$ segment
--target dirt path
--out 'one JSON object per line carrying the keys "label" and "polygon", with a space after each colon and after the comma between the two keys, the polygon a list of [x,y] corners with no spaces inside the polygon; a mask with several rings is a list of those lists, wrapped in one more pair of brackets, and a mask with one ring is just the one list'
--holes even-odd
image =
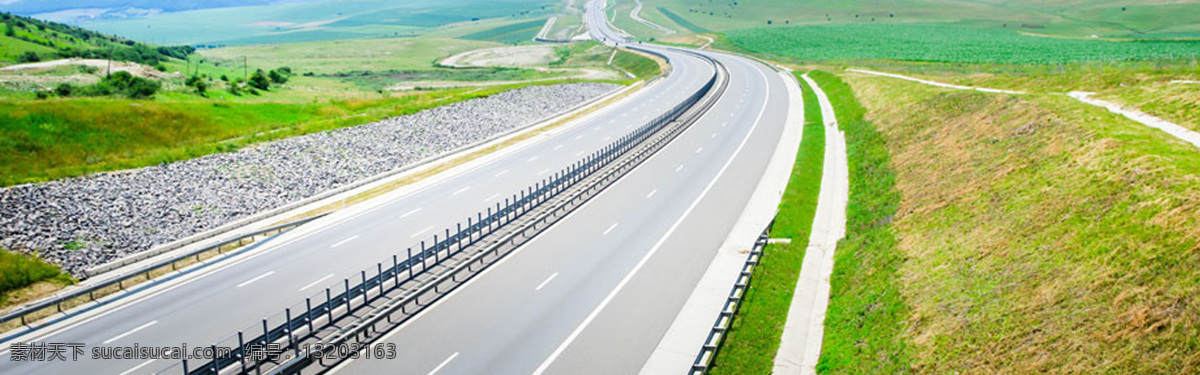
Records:
{"label": "dirt path", "polygon": [[442,60],[438,64],[453,67],[508,67],[521,68],[543,66],[555,61],[558,57],[553,46],[547,45],[529,45],[527,46],[518,46],[487,48],[468,51],[453,55]]}
{"label": "dirt path", "polygon": [[[1108,109],[1111,112],[1119,114],[1129,119],[1147,126],[1164,131],[1170,135],[1200,148],[1200,133],[1195,132],[1176,124],[1137,110],[1126,109],[1115,103],[1110,102],[1090,97],[1095,93],[1075,91],[1065,94],[1083,103]],[[1025,94],[1024,92],[964,86],[932,81],[888,73],[857,69],[846,69],[849,71],[873,75],[891,77],[941,87],[964,90],[973,90],[992,93],[1019,94]],[[1187,81],[1172,81],[1178,83],[1190,83]]]}
{"label": "dirt path", "polygon": [[[78,66],[89,66],[99,69],[98,74],[104,74],[109,66],[109,61],[100,59],[62,59],[57,60],[15,65],[0,68],[0,71],[7,72],[35,72],[41,70],[52,69],[58,67],[75,65]],[[111,61],[111,68],[113,72],[122,71],[126,71],[136,76],[155,79],[161,79],[170,75],[162,72],[148,66],[134,63],[118,61]]]}
{"label": "dirt path", "polygon": [[636,6],[631,10],[630,15],[631,18],[647,26],[658,30],[662,32],[666,35],[671,35],[676,33],[675,30],[659,25],[644,19],[640,17],[640,12],[643,7],[643,5],[640,0],[635,0]]}
{"label": "dirt path", "polygon": [[1137,110],[1131,110],[1123,108],[1120,105],[1091,97],[1095,93],[1074,91],[1067,94],[1070,96],[1084,103],[1105,108],[1114,113],[1119,114],[1134,121],[1141,123],[1147,126],[1161,130],[1173,136],[1200,148],[1200,133],[1189,130],[1181,126],[1142,112]]}

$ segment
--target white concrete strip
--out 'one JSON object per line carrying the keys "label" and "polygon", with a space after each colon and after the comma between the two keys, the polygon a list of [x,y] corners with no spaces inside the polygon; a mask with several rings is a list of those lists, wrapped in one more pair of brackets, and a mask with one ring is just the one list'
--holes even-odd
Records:
{"label": "white concrete strip", "polygon": [[788,72],[778,73],[787,84],[789,95],[789,105],[784,130],[775,148],[773,155],[747,204],[711,263],[639,373],[648,375],[688,373],[701,347],[707,339],[714,321],[723,309],[731,288],[737,280],[747,257],[743,251],[755,241],[760,233],[774,218],[792,172],[802,137],[804,113],[804,107],[799,85]]}
{"label": "white concrete strip", "polygon": [[400,216],[400,218],[405,218],[421,211],[423,209],[421,208],[418,208],[411,210]]}
{"label": "white concrete strip", "polygon": [[333,248],[336,248],[347,243],[359,238],[358,234],[353,236],[345,239],[334,244],[329,247]]}
{"label": "white concrete strip", "polygon": [[428,375],[434,375],[442,369],[454,359],[459,355],[459,352],[455,352],[437,366],[433,370],[428,373]]}
{"label": "white concrete strip", "polygon": [[1070,96],[1084,103],[1105,108],[1114,113],[1119,114],[1125,117],[1142,124],[1165,132],[1196,147],[1200,147],[1200,134],[1178,125],[1140,111],[1124,109],[1120,105],[1090,97],[1095,93],[1074,91],[1067,94]]}
{"label": "white concrete strip", "polygon": [[335,275],[331,273],[319,279],[314,281],[311,283],[306,285],[298,290],[303,291],[315,286],[333,277]]}
{"label": "white concrete strip", "polygon": [[916,82],[939,87],[963,90],[972,90],[991,93],[1018,94],[1025,94],[1024,92],[1007,90],[973,87],[951,84],[927,80],[911,77],[895,74],[867,70],[855,69],[846,69],[849,71],[867,74],[894,78]]}
{"label": "white concrete strip", "polygon": [[805,81],[813,88],[819,102],[826,130],[824,172],[812,229],[794,296],[791,302],[780,345],[775,357],[773,372],[779,374],[815,374],[815,367],[819,358],[824,330],[824,321],[829,302],[830,282],[837,242],[845,236],[846,226],[846,208],[849,192],[848,166],[844,133],[839,130],[834,110],[826,95],[811,78],[804,76]]}
{"label": "white concrete strip", "polygon": [[[708,194],[742,152],[760,123],[763,116],[766,112],[770,97],[770,93],[768,90],[763,99],[763,105],[751,127],[732,154],[726,161],[697,197],[667,231],[625,276],[620,280],[616,286],[584,320],[541,364],[533,373],[533,375],[542,375],[564,350],[575,340],[621,291],[657,252]],[[759,71],[759,75],[766,81],[766,75]]]}
{"label": "white concrete strip", "polygon": [[433,229],[433,227],[429,226],[411,235],[411,238],[416,238]]}
{"label": "white concrete strip", "polygon": [[154,362],[156,360],[152,359],[144,362],[130,369],[125,371],[118,375],[127,375],[131,374],[144,367]]}
{"label": "white concrete strip", "polygon": [[535,288],[535,291],[539,291],[555,278],[560,274],[556,272],[552,274]]}
{"label": "white concrete strip", "polygon": [[106,345],[121,339],[137,332],[141,330],[157,324],[158,322],[156,319],[155,321],[151,321],[135,328],[104,341],[102,343]]}
{"label": "white concrete strip", "polygon": [[619,224],[620,223],[614,223],[603,232],[603,235],[607,235],[611,233]]}
{"label": "white concrete strip", "polygon": [[273,271],[269,271],[259,276],[241,283],[235,287],[240,288],[272,275],[276,272]]}

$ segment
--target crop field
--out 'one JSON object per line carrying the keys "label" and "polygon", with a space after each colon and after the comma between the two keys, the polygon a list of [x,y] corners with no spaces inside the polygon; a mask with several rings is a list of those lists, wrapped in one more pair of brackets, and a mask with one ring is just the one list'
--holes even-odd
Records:
{"label": "crop field", "polygon": [[500,26],[490,29],[468,34],[462,36],[463,39],[485,41],[491,41],[509,44],[530,43],[544,25],[546,21],[543,17],[529,21],[526,21]]}
{"label": "crop field", "polygon": [[998,28],[985,29],[931,24],[855,24],[851,25],[825,25],[759,28],[731,31],[726,34],[729,43],[752,52],[780,55],[806,60],[894,60],[972,63],[1049,64],[1090,61],[1120,61],[1166,59],[1192,59],[1200,57],[1200,41],[1117,41],[1049,38],[1024,35],[1010,29]]}
{"label": "crop field", "polygon": [[[901,0],[881,1],[857,0],[755,0],[751,1],[719,0],[644,0],[643,17],[659,24],[700,25],[707,29],[722,31],[768,26],[768,20],[773,25],[908,23],[960,23],[974,27],[1000,26],[1006,23],[1012,28],[1021,27],[1030,33],[1083,38],[1096,35],[1102,38],[1200,38],[1200,3],[1169,0],[1146,0],[1134,2],[1121,2],[1113,0],[1032,0],[986,1]],[[629,18],[627,12],[615,16]],[[616,0],[620,4],[634,0]]]}
{"label": "crop field", "polygon": [[158,44],[242,45],[315,41],[351,38],[417,36],[444,26],[458,23],[489,22],[501,20],[540,18],[550,13],[556,2],[548,0],[528,1],[503,1],[463,0],[398,2],[383,0],[346,1],[322,0],[318,1],[278,4],[265,6],[218,8],[161,14],[139,18],[85,22],[81,26],[142,41]]}

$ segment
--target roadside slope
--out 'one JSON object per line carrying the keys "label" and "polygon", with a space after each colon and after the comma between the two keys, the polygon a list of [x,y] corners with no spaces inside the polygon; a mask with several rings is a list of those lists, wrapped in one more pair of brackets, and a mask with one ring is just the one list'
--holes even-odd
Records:
{"label": "roadside slope", "polygon": [[[855,373],[867,369],[937,373],[1038,373],[1045,372],[1186,373],[1200,371],[1200,309],[1195,298],[1200,288],[1194,269],[1200,253],[1200,153],[1154,129],[1127,126],[1126,119],[1057,95],[1012,96],[947,90],[899,80],[848,73],[844,77],[866,109],[866,117],[878,130],[899,197],[871,222],[855,221],[856,201],[852,182],[850,235],[839,249],[821,373]],[[876,231],[884,246],[863,246],[862,231]],[[862,266],[875,264],[873,270],[896,277],[879,279],[876,272],[861,272]],[[851,156],[852,179],[862,170]],[[884,332],[855,337],[867,327]],[[852,156],[855,152],[853,132],[847,128]]]}

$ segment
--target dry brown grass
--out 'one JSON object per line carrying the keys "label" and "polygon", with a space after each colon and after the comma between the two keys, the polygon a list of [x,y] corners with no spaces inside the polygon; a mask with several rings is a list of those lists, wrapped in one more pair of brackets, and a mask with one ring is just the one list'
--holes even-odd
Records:
{"label": "dry brown grass", "polygon": [[1010,96],[946,90],[894,79],[845,74],[873,121],[887,140],[902,200],[895,219],[899,247],[909,258],[901,268],[901,290],[910,308],[907,336],[914,345],[914,369],[923,373],[1195,373],[1200,371],[1200,189],[1200,153],[1166,135],[1058,95]]}

